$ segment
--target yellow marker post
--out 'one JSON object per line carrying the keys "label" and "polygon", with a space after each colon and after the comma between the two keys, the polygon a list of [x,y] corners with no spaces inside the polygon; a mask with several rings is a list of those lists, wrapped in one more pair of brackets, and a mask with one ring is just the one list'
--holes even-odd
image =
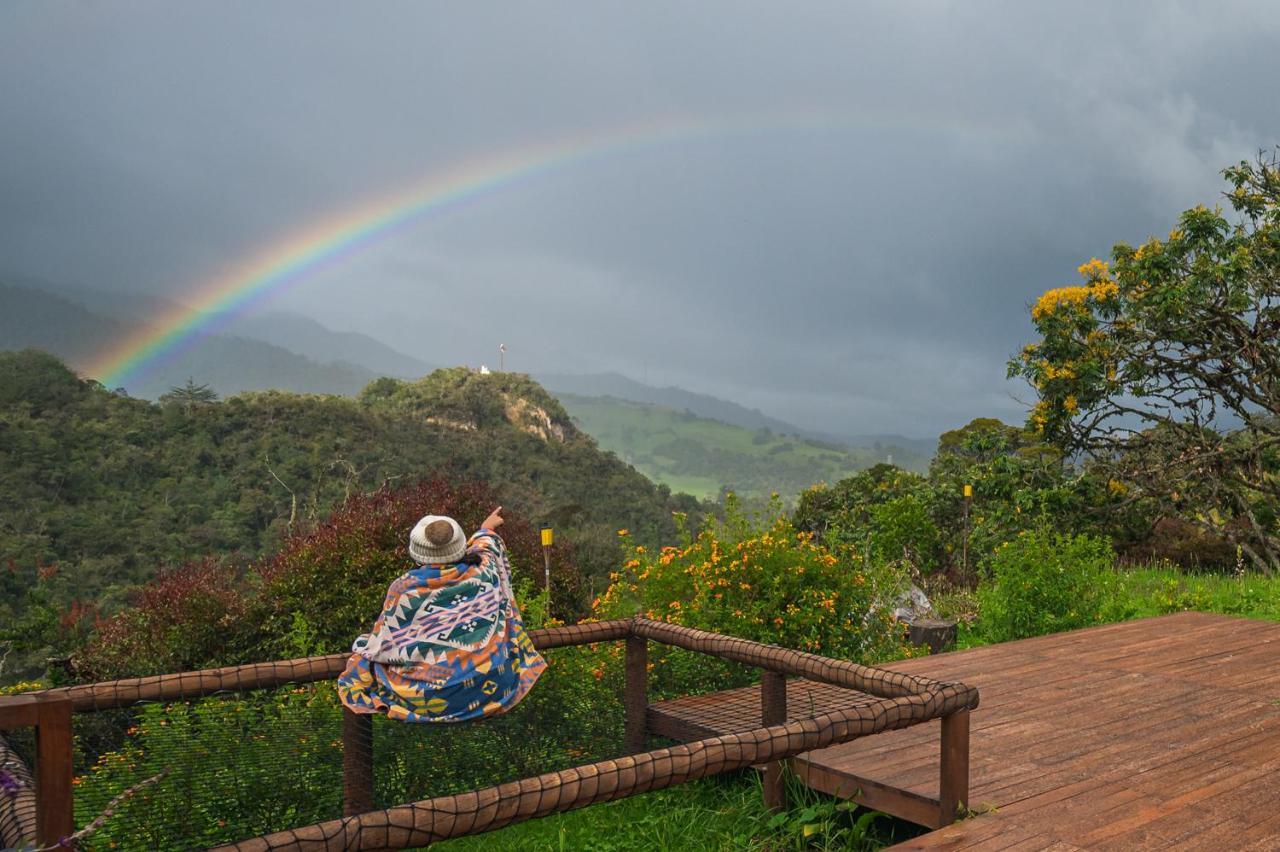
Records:
{"label": "yellow marker post", "polygon": [[963,495],[964,499],[963,514],[964,526],[962,546],[962,570],[963,574],[967,575],[967,554],[969,534],[969,523],[970,505],[973,494],[973,485],[967,483],[963,485]]}
{"label": "yellow marker post", "polygon": [[541,528],[541,543],[543,548],[544,558],[544,582],[548,595],[548,606],[551,584],[551,548],[553,544],[554,536],[552,527],[544,524]]}
{"label": "yellow marker post", "polygon": [[973,486],[970,484],[965,484],[963,487],[963,494],[965,498],[971,498],[973,494]]}

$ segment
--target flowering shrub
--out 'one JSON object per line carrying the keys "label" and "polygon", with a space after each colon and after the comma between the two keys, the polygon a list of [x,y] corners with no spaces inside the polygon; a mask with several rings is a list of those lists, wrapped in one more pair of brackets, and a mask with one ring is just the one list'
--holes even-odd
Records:
{"label": "flowering shrub", "polygon": [[997,549],[984,565],[988,577],[978,588],[981,623],[990,640],[998,642],[1084,627],[1102,620],[1114,554],[1108,540],[1094,536],[1060,534],[1043,524],[1023,532]]}
{"label": "flowering shrub", "polygon": [[[852,551],[836,552],[816,543],[812,532],[797,532],[773,503],[770,513],[756,521],[744,517],[735,500],[729,499],[724,523],[709,522],[695,538],[686,534],[681,545],[653,552],[623,536],[627,559],[605,593],[593,605],[600,618],[626,617],[638,613],[657,619],[834,657],[866,662],[902,653],[901,639],[893,627],[890,602],[899,585],[890,571],[873,569]],[[740,674],[703,656],[689,656],[661,650],[655,660],[655,684],[659,692],[703,691],[737,679]]]}

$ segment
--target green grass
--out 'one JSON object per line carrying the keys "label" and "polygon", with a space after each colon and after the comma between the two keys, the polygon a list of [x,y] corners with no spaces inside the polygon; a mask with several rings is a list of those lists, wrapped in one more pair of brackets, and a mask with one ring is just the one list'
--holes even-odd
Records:
{"label": "green grass", "polygon": [[[574,420],[605,449],[613,452],[650,478],[673,489],[704,498],[715,498],[723,485],[745,498],[763,498],[776,491],[789,498],[818,481],[834,482],[887,459],[873,449],[841,447],[765,431],[758,432],[659,406],[607,398],[562,395],[560,400]],[[895,463],[907,466],[922,460],[895,456]]]}
{"label": "green grass", "polygon": [[919,832],[915,829],[881,816],[875,817],[805,788],[793,780],[788,782],[789,811],[777,816],[763,808],[760,781],[754,773],[742,772],[718,776],[659,791],[514,825],[498,831],[432,845],[431,852],[467,852],[496,849],[529,852],[549,850],[589,850],[603,852],[631,850],[670,850],[674,852],[708,852],[748,850],[871,850]]}
{"label": "green grass", "polygon": [[1280,576],[1270,577],[1249,573],[1239,576],[1228,576],[1212,574],[1189,574],[1174,568],[1160,566],[1117,570],[1108,596],[1113,609],[1112,620],[1145,617],[1186,610],[1193,610],[1280,621]]}
{"label": "green grass", "polygon": [[[1234,575],[1189,573],[1171,565],[1148,565],[1135,567],[1116,567],[1107,578],[1103,608],[1103,623],[1116,622],[1186,611],[1200,611],[1242,617],[1280,621],[1280,576],[1269,577],[1253,573]],[[934,597],[933,602],[941,618],[955,618],[959,623],[957,647],[961,649],[989,644],[973,594],[952,590]]]}

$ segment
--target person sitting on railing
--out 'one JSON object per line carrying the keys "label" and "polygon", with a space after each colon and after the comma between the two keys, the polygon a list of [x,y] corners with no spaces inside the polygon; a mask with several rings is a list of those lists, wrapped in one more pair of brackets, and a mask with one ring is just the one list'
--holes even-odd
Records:
{"label": "person sitting on railing", "polygon": [[469,540],[453,518],[427,515],[416,524],[409,537],[409,552],[417,566],[392,582],[372,631],[355,639],[352,655],[336,686],[342,704],[358,714],[386,713],[389,718],[412,722],[458,722],[500,714],[516,705],[529,691],[547,666],[529,638],[511,589],[507,551],[496,530],[504,523],[498,506]]}

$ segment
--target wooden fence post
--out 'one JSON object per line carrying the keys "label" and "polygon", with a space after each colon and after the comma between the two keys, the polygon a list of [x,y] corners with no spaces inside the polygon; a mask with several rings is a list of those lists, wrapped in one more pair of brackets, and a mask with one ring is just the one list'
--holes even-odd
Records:
{"label": "wooden fence post", "polygon": [[36,774],[37,841],[46,846],[55,845],[74,832],[72,702],[65,697],[55,698],[41,697],[36,703]]}
{"label": "wooden fence post", "polygon": [[[762,725],[766,727],[783,724],[787,721],[787,707],[786,678],[784,674],[764,669],[761,680],[761,711]],[[775,811],[785,810],[787,805],[783,777],[783,762],[775,761],[765,765],[762,772],[764,805],[767,809]]]}
{"label": "wooden fence post", "polygon": [[352,816],[373,811],[372,714],[356,714],[344,706],[343,711],[343,816]]}
{"label": "wooden fence post", "polygon": [[962,710],[941,718],[941,743],[939,808],[939,827],[951,824],[958,818],[961,809],[967,807],[969,795],[969,753],[970,711]]}
{"label": "wooden fence post", "polygon": [[646,715],[648,707],[647,693],[648,641],[642,637],[631,635],[626,638],[624,699],[625,711],[625,752],[629,754],[639,753],[645,750],[646,740]]}

